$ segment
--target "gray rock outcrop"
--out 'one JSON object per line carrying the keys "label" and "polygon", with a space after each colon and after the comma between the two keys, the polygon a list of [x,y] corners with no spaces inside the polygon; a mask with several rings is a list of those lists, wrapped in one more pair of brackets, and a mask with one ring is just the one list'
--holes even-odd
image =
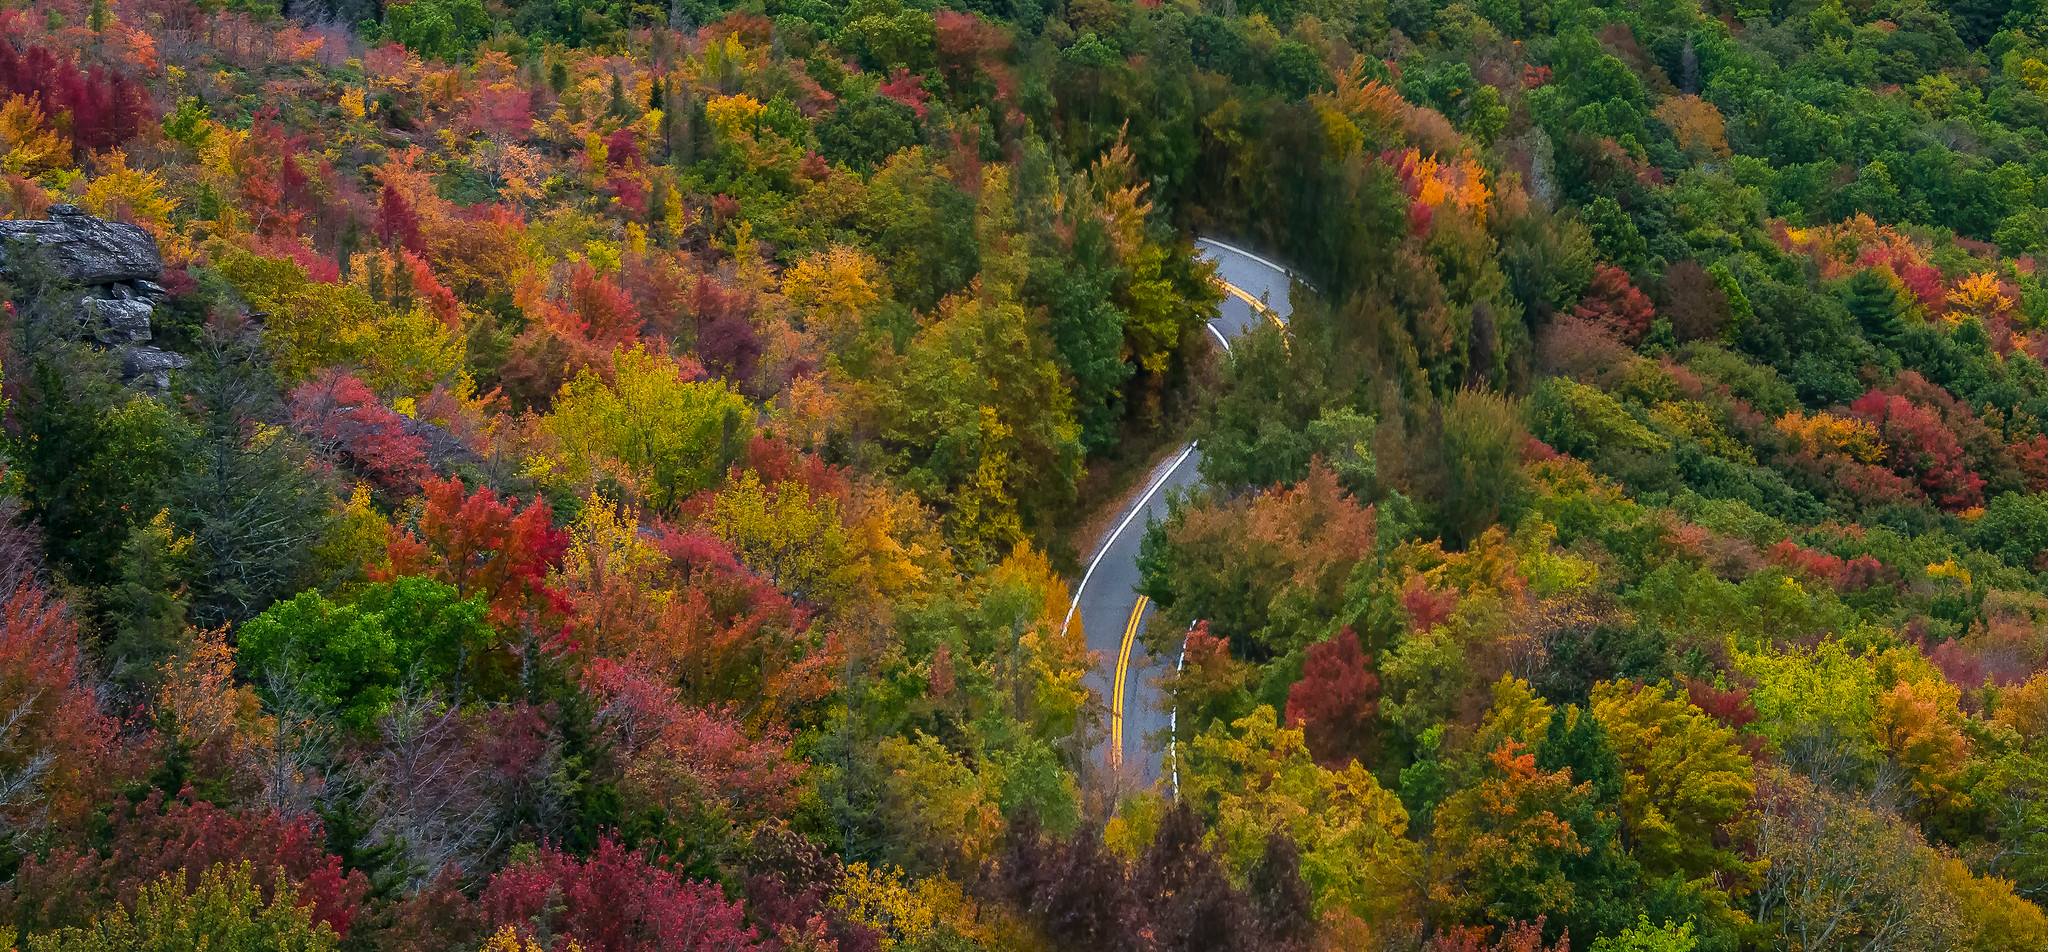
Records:
{"label": "gray rock outcrop", "polygon": [[141,345],[121,348],[123,378],[150,392],[161,393],[169,390],[171,373],[188,365],[190,361],[182,355],[151,346]]}
{"label": "gray rock outcrop", "polygon": [[25,240],[39,247],[48,265],[85,290],[79,306],[80,334],[119,353],[125,378],[147,390],[168,389],[170,373],[190,363],[184,356],[148,345],[153,336],[151,316],[157,303],[167,295],[165,289],[154,281],[162,275],[163,261],[154,237],[137,225],[98,218],[73,205],[51,205],[48,220],[0,220],[0,271],[10,270],[9,250]]}
{"label": "gray rock outcrop", "polygon": [[[41,246],[52,265],[83,286],[100,286],[140,280],[153,281],[162,275],[163,262],[154,238],[140,226],[98,218],[73,205],[55,205],[48,208],[49,219],[0,221],[0,245],[24,238]],[[5,251],[0,249],[0,266],[4,266]]]}
{"label": "gray rock outcrop", "polygon": [[147,343],[152,337],[151,317],[154,307],[153,302],[145,298],[103,299],[88,297],[82,302],[87,327],[100,343],[111,345]]}

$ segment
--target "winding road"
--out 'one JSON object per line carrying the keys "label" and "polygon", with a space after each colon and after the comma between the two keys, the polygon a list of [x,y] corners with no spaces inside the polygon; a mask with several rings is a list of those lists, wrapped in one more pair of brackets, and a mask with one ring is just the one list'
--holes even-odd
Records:
{"label": "winding road", "polygon": [[[1146,743],[1169,726],[1152,680],[1177,659],[1147,656],[1137,637],[1153,608],[1137,590],[1142,581],[1136,560],[1148,522],[1166,517],[1166,489],[1197,484],[1200,453],[1195,443],[1185,445],[1148,475],[1144,490],[1117,517],[1106,537],[1097,542],[1069,609],[1066,624],[1082,623],[1089,648],[1104,660],[1089,680],[1109,703],[1110,721],[1103,756],[1108,766],[1121,767],[1142,784],[1159,779],[1163,751]],[[1233,340],[1263,320],[1285,321],[1289,314],[1290,274],[1286,269],[1249,251],[1211,238],[1196,239],[1197,254],[1217,263],[1217,277],[1227,294],[1218,317],[1208,323],[1209,331],[1227,351]]]}

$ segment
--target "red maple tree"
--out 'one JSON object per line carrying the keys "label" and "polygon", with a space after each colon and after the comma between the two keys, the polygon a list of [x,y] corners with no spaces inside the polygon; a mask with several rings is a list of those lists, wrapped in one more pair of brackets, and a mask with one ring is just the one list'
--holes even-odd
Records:
{"label": "red maple tree", "polygon": [[1288,726],[1303,728],[1310,751],[1320,764],[1336,770],[1354,759],[1365,759],[1373,742],[1373,726],[1378,714],[1379,681],[1369,669],[1370,657],[1364,654],[1355,633],[1348,626],[1329,640],[1308,647],[1303,679],[1291,687],[1286,708]]}
{"label": "red maple tree", "polygon": [[468,494],[460,478],[430,479],[422,485],[420,514],[413,528],[394,528],[386,549],[390,567],[371,572],[375,581],[405,575],[425,575],[454,586],[461,597],[484,596],[496,624],[511,624],[527,612],[547,614],[567,609],[561,597],[545,583],[549,571],[567,549],[568,535],[553,526],[550,506],[539,497],[522,509],[514,497],[499,498],[489,487]]}
{"label": "red maple tree", "polygon": [[534,859],[507,867],[491,879],[478,901],[491,931],[503,925],[539,930],[575,943],[588,952],[679,952],[692,949],[747,950],[763,949],[739,904],[726,899],[716,884],[689,881],[668,865],[655,863],[607,838],[586,861],[551,848],[542,848]]}
{"label": "red maple tree", "polygon": [[1612,330],[1623,341],[1634,343],[1648,331],[1655,314],[1655,307],[1648,297],[1635,287],[1626,269],[1602,263],[1597,268],[1591,285],[1583,296],[1575,312],[1577,316]]}
{"label": "red maple tree", "polygon": [[432,473],[426,459],[426,440],[408,430],[406,418],[378,402],[373,392],[357,378],[344,372],[328,371],[293,391],[290,402],[293,424],[312,438],[315,448],[362,473],[383,490],[407,496]]}
{"label": "red maple tree", "polygon": [[54,120],[64,114],[77,158],[118,146],[138,134],[145,125],[157,122],[142,87],[123,74],[95,65],[87,71],[43,46],[31,44],[18,52],[11,42],[0,42],[0,99],[19,94],[37,100],[42,111]]}
{"label": "red maple tree", "polygon": [[156,789],[138,803],[121,802],[107,817],[109,828],[105,849],[60,846],[44,857],[27,857],[0,902],[0,913],[9,921],[40,930],[87,922],[94,913],[117,904],[132,905],[141,889],[169,873],[182,872],[187,889],[197,888],[203,873],[216,865],[249,862],[257,885],[271,895],[282,881],[292,885],[300,905],[309,908],[315,922],[327,922],[342,938],[347,936],[371,887],[363,873],[344,869],[341,858],[325,851],[322,827],[308,816],[286,818],[272,811],[231,811],[196,798],[189,788],[173,799]]}

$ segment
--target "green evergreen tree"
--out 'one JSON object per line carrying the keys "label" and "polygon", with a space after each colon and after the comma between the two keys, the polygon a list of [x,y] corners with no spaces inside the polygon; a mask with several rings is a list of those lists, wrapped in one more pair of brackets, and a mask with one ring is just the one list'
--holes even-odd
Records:
{"label": "green evergreen tree", "polygon": [[1572,826],[1585,852],[1565,861],[1565,874],[1574,886],[1573,911],[1560,922],[1546,923],[1546,933],[1558,934],[1567,931],[1577,941],[1616,935],[1634,924],[1640,913],[1639,891],[1640,867],[1623,849],[1620,803],[1623,787],[1623,767],[1607,737],[1605,727],[1591,712],[1574,705],[1553,709],[1545,738],[1536,750],[1537,767],[1545,771],[1570,770],[1573,783],[1590,786],[1590,796],[1576,800],[1570,815],[1559,817]]}
{"label": "green evergreen tree", "polygon": [[165,513],[132,531],[119,556],[120,579],[101,596],[101,604],[111,630],[105,653],[116,685],[139,695],[157,683],[157,671],[187,639],[189,608],[186,577],[190,538],[178,538]]}
{"label": "green evergreen tree", "polygon": [[614,72],[611,77],[609,113],[613,117],[623,119],[630,119],[633,115],[633,108],[631,102],[626,94],[622,78],[618,73]]}
{"label": "green evergreen tree", "polygon": [[1905,330],[1904,318],[1908,305],[1901,290],[1893,284],[1889,277],[1875,269],[1865,269],[1850,278],[1844,285],[1841,294],[1844,304],[1868,338],[1881,343],[1889,343]]}
{"label": "green evergreen tree", "polygon": [[172,523],[193,539],[193,621],[205,626],[244,621],[301,585],[311,560],[312,544],[326,521],[326,505],[310,474],[304,449],[271,423],[282,409],[268,360],[249,329],[232,320],[210,326],[189,369],[180,376],[180,395],[195,419],[181,446],[184,465],[169,489]]}
{"label": "green evergreen tree", "polygon": [[78,291],[32,247],[9,248],[8,298],[15,310],[5,377],[21,384],[12,406],[18,423],[8,455],[17,468],[29,514],[43,527],[49,552],[63,573],[90,592],[99,591],[119,580],[118,556],[131,531],[163,508],[163,487],[180,466],[174,450],[183,423],[160,402],[122,386],[113,356],[78,339]]}

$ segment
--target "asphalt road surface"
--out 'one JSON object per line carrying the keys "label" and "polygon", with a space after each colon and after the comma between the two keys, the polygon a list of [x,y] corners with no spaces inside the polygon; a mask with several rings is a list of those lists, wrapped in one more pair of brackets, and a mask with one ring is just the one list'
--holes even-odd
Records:
{"label": "asphalt road surface", "polygon": [[[1077,584],[1067,620],[1083,625],[1089,647],[1103,660],[1089,680],[1110,705],[1110,725],[1102,756],[1146,784],[1159,779],[1166,768],[1162,740],[1169,726],[1152,681],[1175,664],[1175,657],[1155,658],[1146,654],[1137,637],[1153,609],[1136,590],[1141,580],[1136,561],[1148,521],[1165,518],[1167,489],[1197,484],[1200,452],[1193,443],[1183,446],[1146,477],[1145,488],[1122,513],[1090,554],[1084,578]],[[1209,323],[1209,330],[1224,347],[1263,320],[1285,320],[1289,313],[1290,276],[1285,269],[1245,249],[1211,239],[1196,239],[1197,253],[1218,263],[1217,275],[1227,293],[1218,317]]]}

